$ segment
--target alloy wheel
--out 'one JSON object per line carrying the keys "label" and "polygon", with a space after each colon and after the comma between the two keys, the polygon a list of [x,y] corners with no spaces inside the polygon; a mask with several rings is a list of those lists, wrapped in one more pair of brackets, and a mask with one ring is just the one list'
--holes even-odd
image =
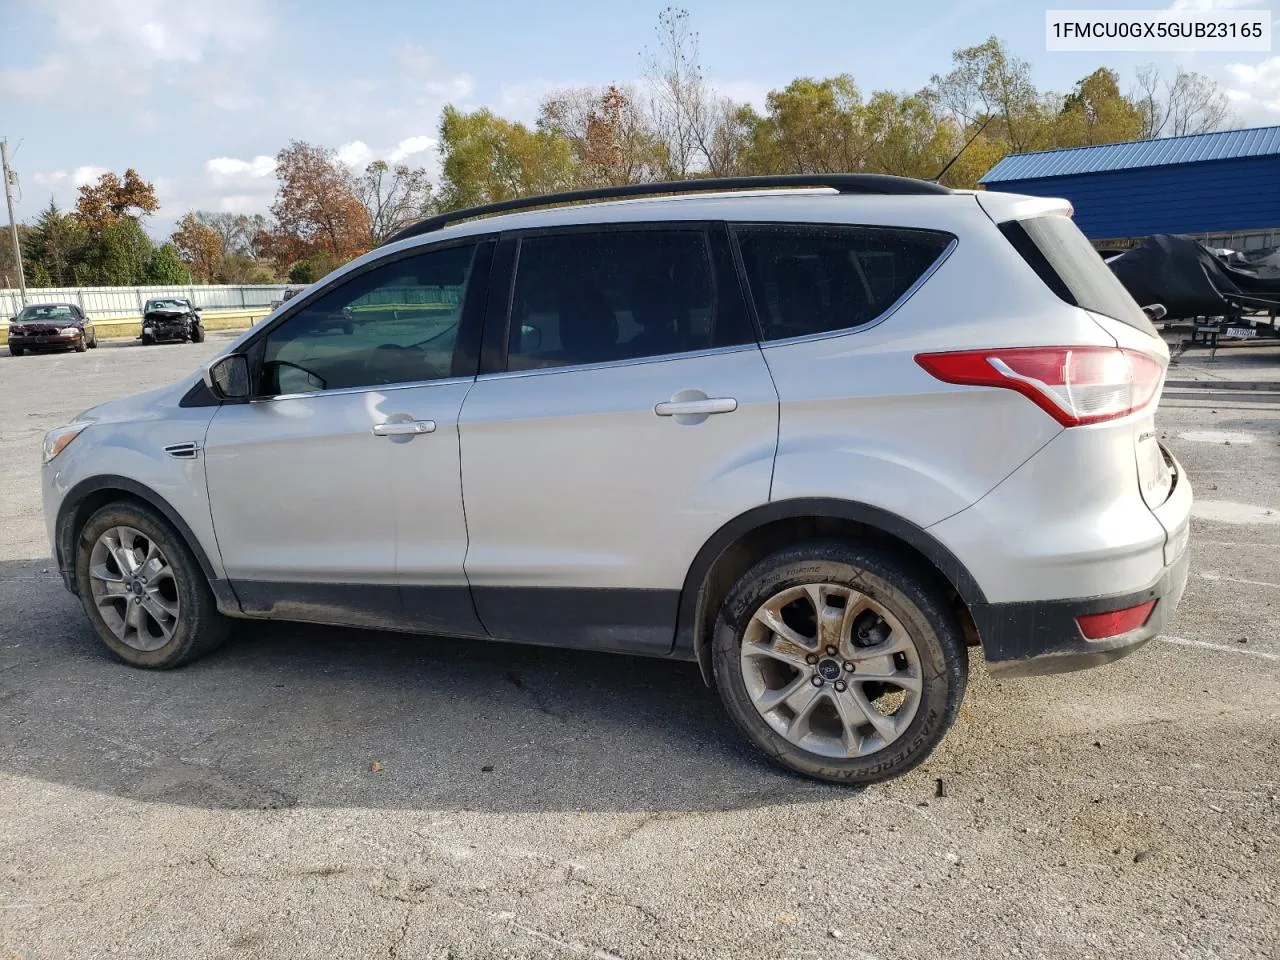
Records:
{"label": "alloy wheel", "polygon": [[117,526],[105,530],[93,545],[89,562],[89,580],[94,603],[105,624],[121,642],[137,650],[147,652],[158,650],[170,642],[179,623],[180,605],[175,573],[168,559],[154,540],[133,527]]}
{"label": "alloy wheel", "polygon": [[883,604],[849,586],[831,583],[809,583],[780,590],[758,607],[744,632],[739,660],[746,689],[757,712],[780,735],[807,752],[835,758],[856,758],[875,753],[898,739],[912,722],[921,701],[923,677],[919,652],[907,630]]}

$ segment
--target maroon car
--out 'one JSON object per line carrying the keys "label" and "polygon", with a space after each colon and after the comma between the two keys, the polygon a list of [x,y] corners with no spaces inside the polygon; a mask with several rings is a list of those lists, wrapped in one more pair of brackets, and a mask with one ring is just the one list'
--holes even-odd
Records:
{"label": "maroon car", "polygon": [[31,305],[10,320],[8,330],[8,344],[11,355],[17,357],[28,351],[63,349],[69,348],[81,353],[98,345],[92,323],[76,304],[59,303]]}

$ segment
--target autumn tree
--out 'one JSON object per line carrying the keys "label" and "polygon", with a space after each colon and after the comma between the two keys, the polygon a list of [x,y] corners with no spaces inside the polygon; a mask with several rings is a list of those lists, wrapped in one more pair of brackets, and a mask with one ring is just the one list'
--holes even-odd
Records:
{"label": "autumn tree", "polygon": [[502,119],[486,108],[467,113],[447,104],[443,111],[440,126],[440,146],[442,158],[440,209],[447,210],[570,189],[576,180],[572,148],[568,140],[548,130],[531,130],[522,124]]}
{"label": "autumn tree", "polygon": [[822,80],[798,78],[783,89],[770,92],[766,99],[766,114],[752,131],[746,152],[752,169],[761,174],[855,172],[863,170],[872,144],[866,128],[861,96],[852,76],[843,75]]}
{"label": "autumn tree", "polygon": [[565,140],[570,144],[576,164],[578,185],[586,187],[621,185],[658,180],[667,166],[666,147],[654,130],[631,88],[611,84],[602,88],[573,88],[556,91],[542,101],[537,124],[537,130]]}
{"label": "autumn tree", "polygon": [[1053,147],[1066,147],[1090,145],[1132,140],[1142,135],[1143,119],[1140,109],[1120,92],[1118,73],[1103,66],[1081,80],[1066,97],[1051,130]]}
{"label": "autumn tree", "polygon": [[200,213],[192,211],[186,214],[178,222],[170,239],[183,261],[198,280],[203,283],[212,283],[222,264],[224,257],[223,242],[217,232],[201,219]]}
{"label": "autumn tree", "polygon": [[1206,75],[1178,67],[1173,79],[1164,78],[1156,66],[1150,64],[1137,70],[1136,82],[1129,98],[1141,116],[1141,124],[1138,136],[1144,139],[1165,136],[1180,136],[1214,131],[1228,126],[1231,120],[1230,103],[1215,82]]}
{"label": "autumn tree", "polygon": [[356,185],[350,171],[336,159],[333,151],[301,141],[294,141],[277,155],[276,173],[279,183],[276,200],[271,209],[276,225],[273,235],[273,252],[285,263],[308,258],[323,262],[331,269],[369,249],[370,221],[368,212],[356,194]]}
{"label": "autumn tree", "polygon": [[428,213],[433,202],[432,187],[424,168],[412,168],[403,164],[392,165],[381,159],[369,164],[362,175],[355,180],[355,194],[367,212],[369,227],[368,246],[374,247],[386,242],[391,236]]}
{"label": "autumn tree", "polygon": [[985,133],[991,139],[1000,138],[1007,146],[1008,152],[1022,152],[1041,148],[1046,138],[1046,120],[1056,112],[1053,101],[1047,103],[1031,80],[1029,64],[1008,51],[1002,41],[993,36],[982,44],[958,50],[953,54],[953,68],[948,74],[932,76],[931,85],[941,107],[950,114],[960,129],[969,132],[988,119],[992,121]]}
{"label": "autumn tree", "polygon": [[81,185],[74,215],[90,231],[99,231],[125,218],[130,218],[136,221],[156,211],[159,207],[153,184],[143,180],[134,168],[128,168],[122,178],[109,171],[101,175],[95,183]]}

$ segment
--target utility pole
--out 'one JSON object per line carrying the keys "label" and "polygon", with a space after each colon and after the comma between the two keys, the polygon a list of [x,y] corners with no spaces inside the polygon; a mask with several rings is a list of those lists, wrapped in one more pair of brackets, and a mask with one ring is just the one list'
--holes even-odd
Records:
{"label": "utility pole", "polygon": [[22,308],[25,308],[27,297],[24,273],[12,195],[12,186],[17,176],[10,171],[7,147],[7,140],[0,138],[0,176],[3,180],[9,220],[10,236],[19,282]]}

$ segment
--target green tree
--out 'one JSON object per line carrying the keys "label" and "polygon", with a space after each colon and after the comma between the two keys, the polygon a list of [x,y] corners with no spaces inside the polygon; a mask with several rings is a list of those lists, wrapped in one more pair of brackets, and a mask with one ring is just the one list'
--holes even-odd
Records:
{"label": "green tree", "polygon": [[564,137],[548,130],[531,130],[522,124],[502,119],[485,107],[468,114],[448,104],[443,111],[440,127],[440,146],[442,157],[441,210],[448,210],[569,189],[577,179],[571,144]]}
{"label": "green tree", "polygon": [[91,236],[83,262],[76,269],[76,283],[84,285],[117,286],[138,285],[146,282],[147,268],[154,251],[154,245],[138,222],[131,217],[125,216],[105,226]]}
{"label": "green tree", "polygon": [[178,285],[191,283],[192,277],[177,247],[172,243],[166,243],[154,250],[144,266],[143,275],[145,283],[155,285]]}
{"label": "green tree", "polygon": [[948,74],[932,76],[931,87],[941,108],[948,112],[967,137],[985,121],[991,120],[984,132],[990,141],[1003,141],[1007,152],[1022,152],[1046,146],[1048,119],[1056,112],[1054,100],[1041,95],[1031,80],[1029,63],[1010,53],[999,38],[992,36],[982,44],[957,50],[953,55],[953,68]]}
{"label": "green tree", "polygon": [[766,99],[766,114],[748,135],[745,149],[746,165],[761,174],[850,172],[864,169],[872,144],[866,128],[866,119],[860,93],[851,75],[841,75],[826,79],[798,78],[783,89],[770,92]]}
{"label": "green tree", "polygon": [[26,230],[26,235],[22,243],[24,263],[29,285],[62,287],[76,284],[77,268],[81,266],[86,253],[87,232],[74,216],[62,212],[51,198],[49,204]]}

